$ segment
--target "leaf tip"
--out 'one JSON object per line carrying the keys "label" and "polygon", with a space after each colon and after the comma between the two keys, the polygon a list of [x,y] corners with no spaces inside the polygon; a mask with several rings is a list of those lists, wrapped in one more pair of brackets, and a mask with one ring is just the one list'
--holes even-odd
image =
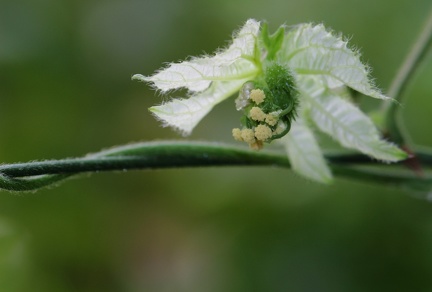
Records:
{"label": "leaf tip", "polygon": [[396,145],[392,143],[383,141],[385,142],[384,143],[380,143],[382,147],[382,150],[381,148],[382,153],[375,153],[378,155],[373,156],[374,158],[381,159],[385,162],[389,162],[389,163],[402,161],[408,159],[411,155]]}
{"label": "leaf tip", "polygon": [[334,181],[333,176],[330,171],[329,173],[324,175],[322,178],[323,179],[319,182],[322,182],[324,184],[329,185],[333,184]]}
{"label": "leaf tip", "polygon": [[131,80],[135,80],[144,82],[148,81],[148,78],[141,74],[134,74],[131,79]]}
{"label": "leaf tip", "polygon": [[158,106],[153,106],[147,109],[152,113],[158,112],[158,108],[157,110]]}
{"label": "leaf tip", "polygon": [[394,155],[397,160],[398,161],[402,161],[412,157],[412,155],[403,150],[399,148],[396,149],[398,150],[394,152]]}

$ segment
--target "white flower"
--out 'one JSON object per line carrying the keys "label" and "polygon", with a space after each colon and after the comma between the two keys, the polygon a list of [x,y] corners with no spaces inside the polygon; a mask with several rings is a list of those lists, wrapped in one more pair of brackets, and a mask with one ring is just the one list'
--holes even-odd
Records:
{"label": "white flower", "polygon": [[[406,158],[407,154],[394,145],[381,139],[378,131],[370,119],[346,98],[346,86],[365,95],[380,99],[390,99],[377,90],[370,79],[368,68],[361,63],[358,53],[347,47],[347,43],[339,36],[335,36],[321,25],[303,24],[293,27],[285,34],[285,27],[281,27],[273,36],[267,34],[267,26],[260,27],[260,23],[254,20],[249,20],[234,36],[233,44],[211,57],[194,58],[189,61],[174,63],[150,77],[135,74],[132,78],[153,83],[162,93],[185,86],[190,91],[191,97],[176,99],[150,109],[166,126],[174,127],[187,136],[197,124],[215,105],[240,91],[240,96],[237,101],[237,108],[245,110],[248,121],[243,130],[235,129],[233,132],[236,139],[247,142],[251,147],[257,149],[262,148],[263,142],[269,142],[284,135],[280,140],[285,147],[294,170],[305,177],[322,182],[329,182],[333,178],[310,126],[314,127],[331,136],[344,147],[355,149],[376,159],[389,162],[399,161]],[[285,79],[275,78],[287,88],[281,90],[278,84],[269,85],[276,79],[269,76],[273,73],[268,68],[280,69]],[[285,96],[292,103],[285,103],[275,97],[289,91]],[[253,92],[260,95],[259,102],[249,96]],[[273,108],[270,103],[278,101]],[[252,117],[249,113],[253,109]]]}

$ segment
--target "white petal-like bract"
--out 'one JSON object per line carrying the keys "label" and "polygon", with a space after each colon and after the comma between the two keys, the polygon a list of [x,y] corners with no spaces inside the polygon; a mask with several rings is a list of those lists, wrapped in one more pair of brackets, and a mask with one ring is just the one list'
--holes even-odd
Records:
{"label": "white petal-like bract", "polygon": [[312,132],[303,122],[300,118],[298,118],[292,125],[290,132],[284,137],[281,140],[286,150],[293,170],[303,176],[316,181],[326,183],[330,183],[332,180],[332,175],[330,170],[326,163],[319,146]]}
{"label": "white petal-like bract", "polygon": [[372,97],[382,99],[390,99],[377,90],[369,77],[369,70],[360,60],[359,53],[348,48],[347,43],[340,36],[336,36],[326,30],[323,25],[302,24],[296,27],[287,34],[285,38],[281,49],[279,53],[279,61],[286,64],[299,75],[316,75],[320,76],[329,88],[336,88],[345,85],[359,92]]}
{"label": "white petal-like bract", "polygon": [[223,81],[216,81],[205,91],[194,95],[187,99],[177,98],[159,106],[155,106],[150,108],[154,115],[163,122],[164,126],[170,126],[180,131],[185,135],[189,135],[193,129],[204,116],[217,104],[237,92],[247,80],[246,79],[227,82]]}
{"label": "white petal-like bract", "polygon": [[298,87],[301,95],[310,105],[309,115],[319,129],[326,133],[339,142],[342,146],[360,151],[365,154],[377,159],[390,162],[395,162],[407,158],[407,154],[395,145],[380,138],[379,133],[377,129],[370,118],[364,114],[361,110],[351,103],[337,95],[329,89],[319,85],[319,80],[313,80],[317,77],[308,77],[310,83],[305,80],[301,83],[308,86]]}
{"label": "white petal-like bract", "polygon": [[226,50],[221,50],[216,55],[209,57],[194,58],[189,61],[185,61],[180,63],[173,63],[152,76],[148,77],[138,74],[133,76],[134,79],[153,83],[155,87],[163,92],[179,88],[184,87],[194,92],[199,92],[208,88],[212,81],[225,81],[252,78],[257,74],[258,70],[256,65],[253,61],[260,24],[258,21],[251,19],[235,34],[232,44]]}

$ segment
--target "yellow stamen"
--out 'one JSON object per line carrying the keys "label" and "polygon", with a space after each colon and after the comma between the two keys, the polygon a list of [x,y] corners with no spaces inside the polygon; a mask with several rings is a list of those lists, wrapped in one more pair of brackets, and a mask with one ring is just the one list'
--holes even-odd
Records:
{"label": "yellow stamen", "polygon": [[265,98],[265,96],[264,92],[260,89],[252,89],[250,93],[250,99],[256,103],[257,105],[263,102]]}
{"label": "yellow stamen", "polygon": [[268,139],[272,136],[272,132],[271,128],[265,125],[258,125],[255,129],[255,136],[258,140],[262,141],[266,141]]}
{"label": "yellow stamen", "polygon": [[241,132],[241,137],[246,143],[251,144],[255,142],[256,141],[255,138],[254,131],[251,129],[243,129]]}
{"label": "yellow stamen", "polygon": [[254,107],[250,110],[249,114],[251,119],[257,121],[264,121],[266,117],[266,114],[258,107]]}
{"label": "yellow stamen", "polygon": [[268,125],[272,126],[276,125],[278,121],[278,117],[277,116],[270,113],[271,114],[266,115],[265,120],[265,121]]}
{"label": "yellow stamen", "polygon": [[237,141],[243,141],[241,134],[242,136],[242,131],[238,128],[234,128],[232,131],[233,138]]}

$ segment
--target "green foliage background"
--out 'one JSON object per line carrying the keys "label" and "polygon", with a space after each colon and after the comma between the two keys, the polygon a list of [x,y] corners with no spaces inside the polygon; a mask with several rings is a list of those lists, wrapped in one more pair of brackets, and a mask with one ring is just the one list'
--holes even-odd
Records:
{"label": "green foliage background", "polygon": [[[271,168],[212,168],[98,174],[88,178],[68,181],[59,187],[22,195],[0,192],[0,291],[432,291],[432,205],[424,194],[339,179],[331,186],[323,186],[297,177],[290,170]],[[133,73],[152,74],[162,63],[211,52],[226,43],[233,31],[249,18],[266,19],[273,31],[282,23],[321,22],[351,38],[351,44],[362,49],[363,59],[374,67],[373,74],[381,88],[387,88],[432,7],[430,0],[369,0],[357,1],[328,0],[259,1],[227,0],[209,1],[187,0],[89,0],[2,0],[0,5],[0,160],[5,163],[77,156],[114,145],[159,139],[183,139],[173,131],[160,127],[146,109],[162,99],[146,85],[129,80]],[[406,125],[415,143],[432,146],[431,123],[432,63],[430,57],[407,92],[408,98],[403,108]],[[232,142],[230,129],[238,125],[239,116],[230,100],[217,107],[198,127],[190,139]]]}

